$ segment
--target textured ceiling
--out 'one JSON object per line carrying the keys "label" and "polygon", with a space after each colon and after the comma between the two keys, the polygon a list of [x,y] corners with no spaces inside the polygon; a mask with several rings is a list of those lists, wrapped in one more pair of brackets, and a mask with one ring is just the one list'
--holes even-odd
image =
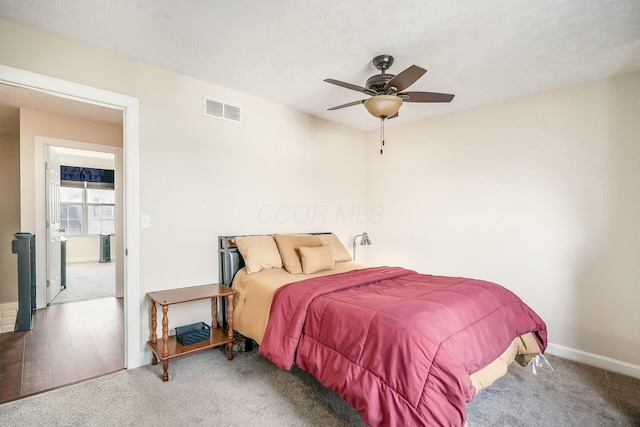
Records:
{"label": "textured ceiling", "polygon": [[356,92],[324,83],[323,79],[332,78],[360,85],[377,72],[369,61],[378,54],[392,54],[396,60],[390,72],[396,74],[413,63],[430,71],[412,86],[410,90],[455,93],[452,104],[405,104],[391,125],[481,105],[518,96],[629,72],[640,70],[640,0],[540,0],[535,2],[522,0],[489,0],[477,1],[375,0],[361,1],[327,0],[218,1],[196,0],[185,2],[174,0],[61,0],[44,2],[39,0],[0,0],[0,17],[125,55],[147,63],[189,75],[363,130],[376,129],[380,124],[360,105],[337,111],[325,111],[328,107],[365,98]]}

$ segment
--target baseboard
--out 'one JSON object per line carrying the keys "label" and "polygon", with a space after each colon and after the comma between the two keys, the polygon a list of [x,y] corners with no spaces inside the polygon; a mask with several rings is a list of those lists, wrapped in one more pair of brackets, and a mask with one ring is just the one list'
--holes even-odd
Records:
{"label": "baseboard", "polygon": [[640,379],[640,366],[599,355],[575,349],[552,343],[548,343],[546,351],[547,353],[571,360],[622,374]]}
{"label": "baseboard", "polygon": [[147,348],[149,347],[145,344],[146,349],[141,352],[140,357],[140,361],[139,366],[143,366],[151,364],[151,360],[153,355],[152,351]]}
{"label": "baseboard", "polygon": [[14,332],[15,328],[16,320],[17,316],[18,302],[4,302],[0,304],[0,333]]}
{"label": "baseboard", "polygon": [[75,257],[72,259],[67,259],[67,264],[76,263],[95,262],[99,262],[99,258],[95,257]]}

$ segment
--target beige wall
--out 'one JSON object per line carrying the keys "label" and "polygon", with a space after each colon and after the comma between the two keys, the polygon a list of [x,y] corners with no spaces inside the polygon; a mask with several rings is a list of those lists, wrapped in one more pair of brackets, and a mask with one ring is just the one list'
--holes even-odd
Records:
{"label": "beige wall", "polygon": [[14,233],[21,231],[20,226],[19,157],[19,139],[16,128],[16,134],[0,134],[0,265],[0,303],[17,301],[18,297],[17,278],[17,255],[13,254],[11,248],[11,243],[14,238]]}
{"label": "beige wall", "polygon": [[[97,262],[100,260],[101,250],[100,236],[68,236],[66,246],[66,257],[67,263],[92,262]],[[115,262],[117,255],[117,246],[115,243],[115,236],[110,236],[110,259]]]}
{"label": "beige wall", "polygon": [[387,128],[385,155],[378,155],[378,133],[372,132],[367,135],[367,203],[384,208],[383,220],[367,226],[375,245],[368,248],[369,261],[375,264],[400,264],[428,273],[473,277],[495,281],[514,291],[546,320],[551,343],[640,366],[640,261],[640,190],[640,72],[526,97],[411,124]]}
{"label": "beige wall", "polygon": [[[152,228],[141,230],[141,335],[140,351],[147,351],[144,342],[149,338],[149,306],[145,294],[149,291],[218,281],[217,236],[228,234],[334,230],[344,241],[353,236],[357,218],[339,215],[340,211],[364,206],[365,192],[364,134],[255,97],[144,64],[0,20],[0,57],[3,64],[139,98],[140,102],[140,212],[150,216]],[[203,116],[202,109],[203,95],[242,107],[242,124]],[[189,307],[173,309],[169,327],[206,318],[207,307],[202,311]]]}

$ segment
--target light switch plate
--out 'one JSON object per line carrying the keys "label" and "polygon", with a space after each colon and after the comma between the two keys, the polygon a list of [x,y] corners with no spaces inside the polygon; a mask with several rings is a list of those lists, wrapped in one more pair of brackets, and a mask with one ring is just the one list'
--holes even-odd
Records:
{"label": "light switch plate", "polygon": [[150,216],[146,214],[143,214],[141,217],[141,228],[146,229],[150,228]]}

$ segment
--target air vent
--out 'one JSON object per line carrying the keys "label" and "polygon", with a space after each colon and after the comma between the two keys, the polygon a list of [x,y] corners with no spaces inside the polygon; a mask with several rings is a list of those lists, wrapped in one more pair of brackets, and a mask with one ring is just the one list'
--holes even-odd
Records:
{"label": "air vent", "polygon": [[204,100],[204,115],[207,116],[214,117],[231,121],[237,122],[241,122],[241,111],[240,107],[234,106],[227,104],[205,97]]}
{"label": "air vent", "polygon": [[225,104],[224,107],[224,118],[234,121],[239,122],[240,120],[240,108],[238,107],[233,106]]}

